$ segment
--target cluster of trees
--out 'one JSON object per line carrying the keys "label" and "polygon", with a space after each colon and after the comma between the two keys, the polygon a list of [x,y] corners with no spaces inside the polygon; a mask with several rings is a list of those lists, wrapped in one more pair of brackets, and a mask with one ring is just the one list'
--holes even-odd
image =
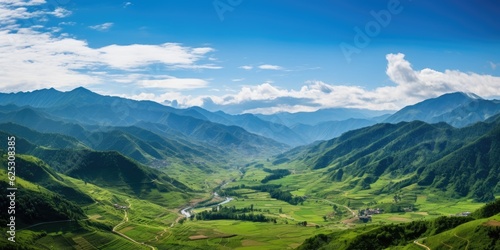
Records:
{"label": "cluster of trees", "polygon": [[273,165],[277,165],[285,163],[291,160],[287,158],[280,158],[272,162]]}
{"label": "cluster of trees", "polygon": [[473,214],[474,217],[479,219],[480,218],[487,218],[499,213],[500,213],[500,199],[496,199],[496,200],[487,204],[481,208],[475,211]]}
{"label": "cluster of trees", "polygon": [[273,198],[284,201],[292,205],[296,205],[301,204],[305,201],[304,197],[297,196],[293,196],[289,191],[284,191],[280,189],[281,185],[277,185],[267,184],[268,185],[253,186],[248,188],[259,191],[264,192],[268,192],[272,198]]}
{"label": "cluster of trees", "polygon": [[279,169],[273,170],[266,168],[262,169],[266,172],[271,173],[271,174],[267,176],[262,180],[261,179],[261,183],[266,183],[272,180],[275,180],[280,179],[286,176],[291,174],[291,172],[287,169]]}
{"label": "cluster of trees", "polygon": [[204,211],[200,213],[196,214],[196,220],[221,220],[225,219],[232,220],[237,220],[257,222],[272,222],[277,223],[276,218],[268,218],[261,214],[254,214],[253,211],[262,211],[259,209],[254,209],[253,206],[240,209],[236,209],[234,206],[230,207],[220,206],[219,208],[215,207],[210,211]]}
{"label": "cluster of trees", "polygon": [[307,221],[301,221],[303,222],[298,222],[297,225],[306,227],[307,225]]}

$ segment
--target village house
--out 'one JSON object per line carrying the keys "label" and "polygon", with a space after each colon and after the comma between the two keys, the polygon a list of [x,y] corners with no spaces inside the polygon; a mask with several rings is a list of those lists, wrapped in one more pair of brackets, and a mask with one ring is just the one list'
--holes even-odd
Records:
{"label": "village house", "polygon": [[457,214],[456,216],[467,217],[471,215],[471,212],[465,211],[467,212],[462,212]]}
{"label": "village house", "polygon": [[128,206],[123,206],[118,204],[114,204],[114,208],[117,209],[124,209],[124,210],[128,209]]}

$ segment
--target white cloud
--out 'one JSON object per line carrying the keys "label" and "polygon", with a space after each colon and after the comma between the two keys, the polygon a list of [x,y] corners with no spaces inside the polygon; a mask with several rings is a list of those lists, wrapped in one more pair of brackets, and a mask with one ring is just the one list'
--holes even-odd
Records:
{"label": "white cloud", "polygon": [[63,8],[59,7],[58,7],[52,12],[49,13],[55,16],[55,17],[62,18],[66,17],[72,14],[72,12]]}
{"label": "white cloud", "polygon": [[209,105],[214,109],[230,110],[234,112],[271,113],[282,111],[292,112],[307,111],[312,111],[322,108],[347,107],[352,108],[362,108],[376,110],[396,110],[423,100],[451,92],[471,92],[486,98],[492,98],[500,96],[500,77],[488,75],[481,75],[474,73],[466,73],[454,70],[446,70],[442,72],[426,68],[421,70],[414,70],[403,54],[388,54],[386,57],[388,62],[386,73],[394,85],[385,86],[370,90],[357,86],[328,84],[321,81],[310,81],[298,89],[287,89],[274,86],[270,82],[254,86],[244,86],[237,93],[220,96],[209,95],[203,96],[175,96],[180,107]]}
{"label": "white cloud", "polygon": [[[60,8],[42,11],[38,10],[32,11],[28,7],[42,4],[46,1],[0,0],[0,83],[0,91],[21,91],[52,87],[65,90],[80,86],[86,86],[107,83],[130,82],[129,74],[135,77],[133,84],[139,85],[140,80],[147,84],[151,78],[140,73],[147,72],[147,68],[153,65],[163,69],[171,68],[192,69],[216,69],[221,67],[214,64],[200,64],[199,61],[205,59],[214,49],[207,47],[189,47],[174,43],[152,44],[110,45],[98,48],[91,48],[86,41],[77,39],[68,34],[55,34],[61,30],[57,27],[45,27],[38,25],[33,25],[28,28],[21,28],[20,23],[29,18],[56,17],[60,18],[70,14],[67,10]],[[172,85],[174,89],[180,89],[178,82],[188,84],[184,89],[189,89],[206,86],[206,81],[187,78],[174,83],[166,81]],[[70,25],[73,23],[61,22],[60,25]],[[100,25],[104,28],[111,25]],[[97,74],[92,72],[102,72]]]}
{"label": "white cloud", "polygon": [[244,110],[243,113],[247,113],[262,114],[266,115],[273,114],[281,112],[297,113],[298,112],[313,112],[318,110],[318,108],[316,107],[307,106],[303,105],[276,105],[278,106],[263,108],[259,108]]}
{"label": "white cloud", "polygon": [[263,64],[265,65],[261,65],[257,68],[261,69],[266,70],[283,70],[283,67],[275,65]]}
{"label": "white cloud", "polygon": [[96,50],[99,54],[99,59],[103,62],[114,68],[121,69],[131,69],[154,63],[161,63],[163,64],[181,67],[195,67],[193,64],[204,56],[202,52],[208,53],[213,50],[209,48],[193,48],[185,47],[175,43],[165,43],[158,45],[146,45],[142,44],[124,45],[110,45]]}
{"label": "white cloud", "polygon": [[72,26],[76,25],[76,22],[60,22],[59,25]]}
{"label": "white cloud", "polygon": [[106,31],[110,29],[114,24],[110,22],[105,23],[91,26],[89,26],[89,28],[99,31]]}
{"label": "white cloud", "polygon": [[243,66],[238,67],[245,70],[249,70],[253,69],[253,66],[246,65],[244,66]]}
{"label": "white cloud", "polygon": [[46,3],[46,1],[44,0],[31,0],[27,1],[17,0],[2,0],[2,3],[7,4],[9,4],[13,6],[31,6],[40,5]]}
{"label": "white cloud", "polygon": [[58,7],[53,11],[43,10],[29,11],[28,8],[34,6],[45,4],[45,0],[32,0],[28,1],[16,0],[2,0],[0,3],[0,25],[10,28],[19,27],[16,23],[19,20],[27,21],[28,19],[32,19],[31,22],[36,23],[40,21],[34,19],[41,19],[42,21],[46,20],[48,16],[54,16],[60,18],[66,17],[72,13],[64,8]]}
{"label": "white cloud", "polygon": [[124,2],[123,4],[123,8],[126,8],[132,5],[132,2]]}
{"label": "white cloud", "polygon": [[166,78],[164,79],[157,79],[143,80],[139,81],[140,85],[145,88],[167,89],[174,89],[181,90],[192,89],[203,88],[208,86],[208,82],[202,79],[190,78]]}
{"label": "white cloud", "polygon": [[442,72],[427,68],[418,71],[414,70],[406,59],[404,54],[391,54],[387,55],[388,65],[387,74],[392,81],[398,85],[395,87],[386,87],[380,89],[387,91],[395,91],[393,93],[403,97],[409,97],[415,100],[419,100],[425,98],[434,97],[445,93],[458,91],[465,92],[472,92],[481,96],[486,97],[498,96],[500,93],[500,77],[488,75],[482,75],[475,73],[466,73],[455,70],[446,70]]}
{"label": "white cloud", "polygon": [[169,66],[170,69],[193,69],[197,70],[202,69],[222,69],[223,67],[218,65],[212,64],[176,64],[172,66]]}

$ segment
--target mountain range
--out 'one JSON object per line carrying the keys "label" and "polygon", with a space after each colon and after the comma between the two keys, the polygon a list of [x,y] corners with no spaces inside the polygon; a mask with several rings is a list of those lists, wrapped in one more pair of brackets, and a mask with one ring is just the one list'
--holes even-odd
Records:
{"label": "mountain range", "polygon": [[[64,242],[80,246],[81,240],[73,235],[99,238],[103,242],[118,242],[131,248],[140,246],[113,234],[116,229],[143,233],[156,226],[155,233],[149,235],[148,242],[160,246],[167,243],[156,242],[168,220],[171,229],[180,220],[175,213],[191,201],[210,203],[220,195],[230,195],[250,204],[275,203],[294,211],[293,216],[301,216],[304,200],[306,208],[324,199],[334,200],[334,213],[340,213],[337,205],[346,207],[348,214],[375,204],[389,212],[398,212],[421,207],[422,197],[428,202],[436,202],[440,199],[485,202],[494,200],[500,193],[500,101],[486,100],[469,93],[451,93],[406,107],[392,114],[355,109],[331,109],[308,113],[282,113],[273,115],[233,114],[208,111],[199,107],[176,109],[152,102],[99,95],[81,87],[68,92],[49,89],[0,95],[0,137],[16,136],[17,186],[24,191],[16,198],[25,214],[19,218],[19,225],[28,226],[53,220],[73,221],[77,229],[64,229]],[[427,232],[411,233],[404,239],[424,235],[437,238],[436,225],[446,224],[447,229],[460,228],[459,224],[439,221],[419,224]],[[314,237],[305,242],[304,249],[339,243],[332,240],[336,235]],[[169,235],[175,235],[167,244],[181,244],[187,237],[182,230],[169,229]],[[275,212],[266,212],[272,219],[287,220],[278,226],[286,227],[290,218],[281,208]],[[359,234],[348,243],[355,247],[374,235],[367,231]],[[45,247],[43,241],[56,236],[35,232],[29,238]],[[6,168],[0,170],[0,186],[8,188]],[[382,234],[393,227],[372,227]],[[117,227],[128,221],[128,216],[135,216],[126,228]],[[121,211],[132,204],[134,208],[129,213]],[[253,191],[260,191],[257,199],[251,197]],[[6,148],[1,146],[0,154],[6,156]],[[7,205],[8,201],[4,195],[0,204]],[[0,163],[6,165],[7,157],[1,157]],[[386,247],[402,242],[387,242]],[[274,199],[262,201],[268,194]],[[294,199],[300,202],[284,203]],[[8,223],[4,217],[0,222]]]}
{"label": "mountain range", "polygon": [[[404,181],[382,187],[380,192],[415,184],[437,188],[457,196],[466,196],[482,201],[491,199],[498,190],[486,187],[496,184],[500,179],[494,172],[499,170],[492,152],[497,149],[495,144],[500,106],[499,100],[486,100],[469,93],[451,93],[406,107],[391,115],[356,109],[331,109],[308,113],[261,115],[244,114],[232,115],[221,112],[210,112],[201,108],[176,109],[147,101],[135,101],[122,98],[98,95],[82,87],[66,92],[49,89],[0,95],[0,131],[15,134],[30,141],[26,153],[40,158],[62,173],[71,175],[67,168],[69,162],[60,160],[77,152],[110,152],[115,151],[140,163],[163,168],[170,166],[183,171],[199,171],[204,174],[217,173],[222,168],[230,168],[243,157],[251,159],[275,156],[272,161],[277,164],[291,164],[315,170],[327,169],[327,181],[342,182],[349,188],[356,187],[368,190],[382,175],[405,176]],[[463,178],[464,172],[468,178],[467,182]],[[290,146],[301,146],[290,150]],[[57,150],[49,155],[49,150]]]}
{"label": "mountain range", "polygon": [[[248,114],[232,115],[219,111],[214,113],[198,107],[183,109],[177,109],[147,101],[135,101],[118,97],[102,96],[81,87],[68,92],[61,92],[54,89],[46,89],[29,92],[9,93],[11,94],[0,93],[0,105],[5,105],[0,110],[6,114],[1,117],[13,116],[12,112],[30,112],[20,108],[29,108],[39,112],[38,116],[70,124],[77,124],[92,128],[110,126],[137,126],[148,130],[157,125],[162,125],[161,133],[205,143],[210,143],[234,149],[240,148],[251,154],[256,153],[261,145],[269,145],[274,153],[293,147],[307,144],[319,140],[327,140],[338,136],[347,131],[373,125],[380,122],[392,123],[417,120],[433,123],[444,122],[456,127],[463,127],[488,118],[498,113],[500,109],[500,100],[485,100],[474,94],[458,92],[447,94],[406,107],[391,115],[388,111],[376,111],[340,108],[319,110],[315,112],[279,113],[272,115],[260,115]],[[13,118],[3,118],[2,122],[17,121]],[[25,114],[30,116],[35,114]]]}

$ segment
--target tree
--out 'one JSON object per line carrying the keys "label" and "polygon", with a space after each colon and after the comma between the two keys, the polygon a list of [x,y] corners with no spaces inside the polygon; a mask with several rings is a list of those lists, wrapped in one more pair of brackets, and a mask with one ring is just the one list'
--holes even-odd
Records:
{"label": "tree", "polygon": [[186,219],[187,218],[183,218],[179,220],[179,224],[181,224],[182,225]]}
{"label": "tree", "polygon": [[327,220],[327,216],[325,215],[324,214],[323,218],[326,223]]}

